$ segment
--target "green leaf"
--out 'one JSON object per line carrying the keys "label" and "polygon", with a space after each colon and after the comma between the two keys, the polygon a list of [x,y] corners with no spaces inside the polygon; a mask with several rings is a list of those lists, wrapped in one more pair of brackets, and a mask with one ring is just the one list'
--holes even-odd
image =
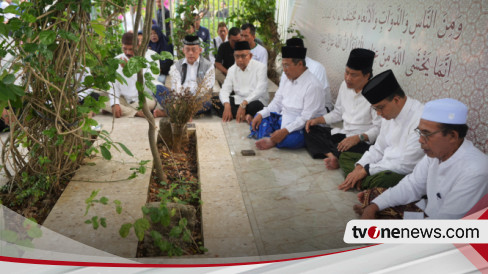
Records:
{"label": "green leaf", "polygon": [[162,252],[166,252],[170,250],[172,246],[171,245],[168,241],[162,240],[158,245],[158,246]]}
{"label": "green leaf", "polygon": [[169,236],[174,238],[178,238],[182,232],[182,231],[181,227],[177,226],[174,226],[171,230],[169,234]]}
{"label": "green leaf", "polygon": [[25,12],[21,15],[21,19],[22,19],[28,23],[34,23],[36,21],[36,17],[26,12]]}
{"label": "green leaf", "polygon": [[189,230],[185,230],[183,233],[182,240],[185,242],[189,243],[193,240],[191,240],[191,236]]}
{"label": "green leaf", "polygon": [[151,62],[150,65],[151,72],[156,75],[158,75],[160,72],[160,70],[158,66],[155,62]]}
{"label": "green leaf", "polygon": [[106,147],[106,146],[101,145],[103,146],[100,146],[101,152],[103,157],[107,160],[111,160],[112,156],[110,152]]}
{"label": "green leaf", "polygon": [[186,218],[182,218],[181,220],[180,218],[179,225],[181,227],[186,227],[187,225],[187,220]]}
{"label": "green leaf", "polygon": [[2,81],[5,85],[9,85],[14,83],[15,79],[15,76],[12,74],[7,74],[2,80]]}
{"label": "green leaf", "polygon": [[101,226],[105,228],[107,227],[106,220],[106,218],[101,218],[100,221]]}
{"label": "green leaf", "polygon": [[31,217],[26,219],[25,219],[23,223],[23,227],[29,229],[32,227],[36,227],[37,225],[37,223],[35,219]]}
{"label": "green leaf", "polygon": [[122,212],[122,207],[118,205],[116,207],[116,212],[117,214],[121,214]]}
{"label": "green leaf", "polygon": [[167,207],[163,207],[162,209],[161,207],[161,224],[166,227],[168,227],[169,226],[171,221],[171,217],[170,215]]}
{"label": "green leaf", "polygon": [[53,43],[54,42],[56,38],[56,34],[54,31],[50,30],[46,30],[46,31],[41,32],[39,36],[40,42],[41,43],[45,45],[49,45]]}
{"label": "green leaf", "polygon": [[131,223],[127,223],[122,225],[119,231],[119,235],[123,238],[126,238],[127,237],[129,233],[131,228],[132,228],[132,224]]}
{"label": "green leaf", "polygon": [[134,224],[134,229],[137,237],[139,241],[143,241],[145,232],[147,230],[150,228],[150,224],[148,220],[143,218],[139,218],[141,219],[137,219]]}
{"label": "green leaf", "polygon": [[19,240],[15,242],[16,245],[27,248],[33,248],[35,247],[31,240],[29,239],[22,239],[24,240]]}
{"label": "green leaf", "polygon": [[39,227],[35,226],[33,227],[31,227],[27,232],[28,236],[32,238],[38,238],[42,237],[42,231]]}
{"label": "green leaf", "polygon": [[[102,37],[105,37],[104,30],[105,32],[105,26],[101,24],[96,23],[92,23],[91,25],[93,29],[93,31],[97,34]],[[93,20],[92,22],[94,22]]]}
{"label": "green leaf", "polygon": [[136,84],[136,88],[138,91],[139,92],[144,92],[144,85],[141,83],[137,81]]}
{"label": "green leaf", "polygon": [[150,218],[153,223],[158,223],[160,221],[161,217],[160,209],[159,208],[151,207],[150,210],[149,214]]}
{"label": "green leaf", "polygon": [[91,224],[92,222],[92,221],[88,219],[89,220],[87,220],[83,223],[87,224]]}
{"label": "green leaf", "polygon": [[163,240],[161,239],[163,239],[161,234],[157,231],[153,230],[150,233],[151,237],[155,242],[159,242]]}
{"label": "green leaf", "polygon": [[17,241],[18,236],[16,232],[15,231],[7,230],[3,230],[1,231],[0,232],[0,239],[1,239],[7,242],[13,243]]}
{"label": "green leaf", "polygon": [[101,203],[105,205],[107,205],[109,200],[108,198],[104,196],[105,197],[101,197],[100,199],[100,203]]}
{"label": "green leaf", "polygon": [[126,154],[132,157],[135,156],[132,153],[123,143],[117,142],[118,145],[123,149]]}
{"label": "green leaf", "polygon": [[98,229],[99,225],[98,216],[93,216],[91,220],[92,220],[92,223],[93,227],[95,230]]}

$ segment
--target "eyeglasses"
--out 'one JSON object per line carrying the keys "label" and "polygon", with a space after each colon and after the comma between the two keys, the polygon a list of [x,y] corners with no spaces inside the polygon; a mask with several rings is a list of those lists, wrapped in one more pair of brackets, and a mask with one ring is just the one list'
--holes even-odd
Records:
{"label": "eyeglasses", "polygon": [[442,130],[440,130],[430,133],[423,132],[418,128],[414,129],[414,131],[420,136],[418,137],[422,137],[426,139],[424,140],[428,140],[428,137],[440,132],[442,132]]}
{"label": "eyeglasses", "polygon": [[249,54],[243,54],[237,55],[239,54],[234,54],[234,58],[237,59],[242,59],[246,58]]}

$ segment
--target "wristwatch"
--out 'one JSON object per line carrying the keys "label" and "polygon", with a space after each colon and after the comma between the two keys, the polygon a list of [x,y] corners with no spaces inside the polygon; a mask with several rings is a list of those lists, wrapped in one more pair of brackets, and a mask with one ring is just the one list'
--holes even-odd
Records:
{"label": "wristwatch", "polygon": [[360,141],[364,142],[365,140],[365,138],[363,134],[359,134],[359,137]]}

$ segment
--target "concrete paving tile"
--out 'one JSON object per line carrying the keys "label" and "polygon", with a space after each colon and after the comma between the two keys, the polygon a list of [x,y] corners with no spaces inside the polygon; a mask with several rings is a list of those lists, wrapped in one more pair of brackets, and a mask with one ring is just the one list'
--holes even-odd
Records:
{"label": "concrete paving tile", "polygon": [[229,188],[240,188],[237,180],[237,176],[234,170],[217,166],[218,167],[211,167],[203,168],[199,170],[199,179],[201,183],[201,192],[214,192],[222,190]]}
{"label": "concrete paving tile", "polygon": [[[126,163],[114,160],[112,161],[108,161],[98,157],[92,160],[86,161],[84,165],[80,166],[79,170],[76,173],[72,180],[75,181],[95,181],[99,182],[108,181],[106,182],[115,181],[123,181],[127,179],[134,171],[129,168],[136,168],[140,166],[137,163],[133,162]],[[150,161],[146,166],[149,173],[152,164]]]}
{"label": "concrete paving tile", "polygon": [[254,237],[250,237],[228,237],[230,238],[222,237],[206,237],[204,245],[208,250],[208,257],[222,257],[253,256],[259,255],[254,242]]}
{"label": "concrete paving tile", "polygon": [[242,196],[240,192],[233,189],[214,192],[202,192],[202,199],[203,203],[202,208],[202,213],[204,237],[248,237],[252,236],[252,231],[249,222],[246,209],[242,200]]}

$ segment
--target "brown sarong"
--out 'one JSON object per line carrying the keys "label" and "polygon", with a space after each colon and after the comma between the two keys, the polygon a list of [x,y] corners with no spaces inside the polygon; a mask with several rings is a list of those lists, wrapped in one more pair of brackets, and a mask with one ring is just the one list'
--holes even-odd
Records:
{"label": "brown sarong", "polygon": [[[412,212],[422,212],[424,211],[415,205],[418,201],[403,205],[402,205],[384,209],[376,213],[376,219],[403,219],[405,211]],[[364,196],[363,209],[367,206],[377,197],[389,188],[385,188],[377,187],[376,188],[368,189],[364,191],[365,195]],[[427,217],[425,213],[424,212],[424,217]]]}

